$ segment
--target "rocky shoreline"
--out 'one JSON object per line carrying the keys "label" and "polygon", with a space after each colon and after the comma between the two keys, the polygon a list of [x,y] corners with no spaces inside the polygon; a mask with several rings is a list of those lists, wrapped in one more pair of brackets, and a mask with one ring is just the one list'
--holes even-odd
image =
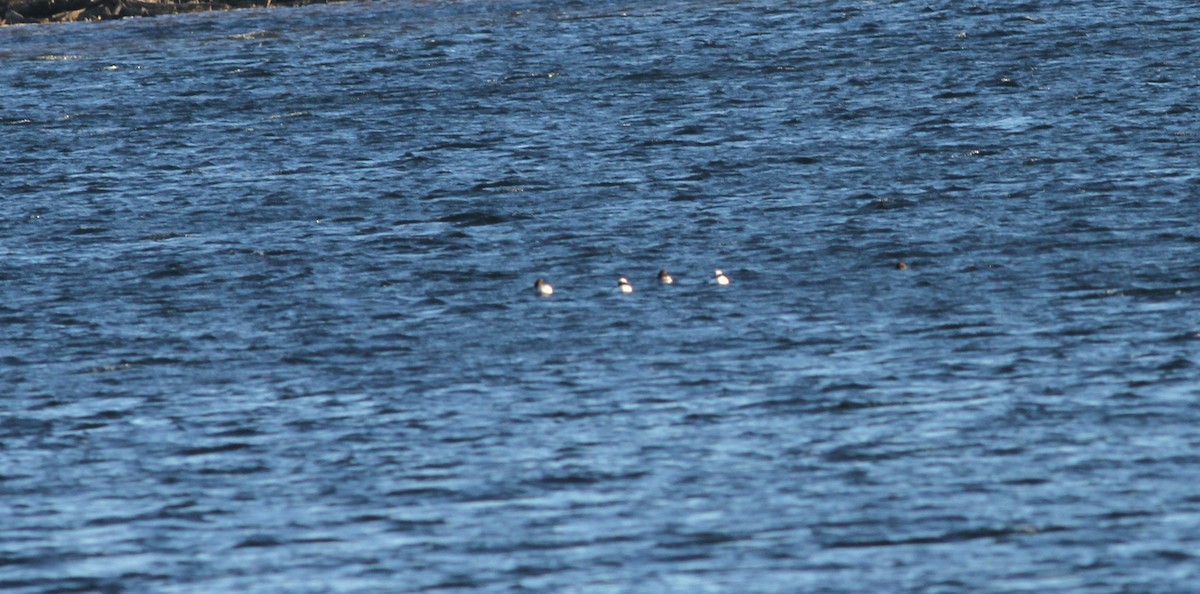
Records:
{"label": "rocky shoreline", "polygon": [[0,0],[0,26],[9,25],[102,20],[143,16],[151,16],[257,7],[288,6],[323,3],[338,0]]}

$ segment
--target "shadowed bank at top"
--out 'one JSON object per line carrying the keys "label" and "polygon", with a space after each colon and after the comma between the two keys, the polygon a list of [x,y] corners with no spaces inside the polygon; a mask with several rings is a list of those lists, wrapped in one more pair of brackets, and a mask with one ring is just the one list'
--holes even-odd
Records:
{"label": "shadowed bank at top", "polygon": [[340,0],[227,0],[221,1],[197,0],[0,0],[0,25],[34,24],[81,21],[93,21],[142,16],[151,16],[259,7],[288,6],[335,2]]}

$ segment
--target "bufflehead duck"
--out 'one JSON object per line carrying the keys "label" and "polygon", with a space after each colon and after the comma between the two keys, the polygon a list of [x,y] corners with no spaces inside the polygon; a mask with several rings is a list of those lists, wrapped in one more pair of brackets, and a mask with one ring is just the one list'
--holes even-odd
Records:
{"label": "bufflehead duck", "polygon": [[540,297],[547,297],[552,295],[554,291],[552,286],[542,278],[537,278],[534,284],[535,290]]}
{"label": "bufflehead duck", "polygon": [[673,284],[674,280],[672,276],[664,269],[661,269],[657,277],[661,282],[663,284]]}
{"label": "bufflehead duck", "polygon": [[725,286],[730,284],[730,279],[724,274],[722,270],[718,269],[715,271],[715,275],[716,281],[718,285]]}
{"label": "bufflehead duck", "polygon": [[633,286],[629,283],[625,277],[620,277],[618,281],[618,286],[621,293],[626,294],[631,294],[633,291]]}

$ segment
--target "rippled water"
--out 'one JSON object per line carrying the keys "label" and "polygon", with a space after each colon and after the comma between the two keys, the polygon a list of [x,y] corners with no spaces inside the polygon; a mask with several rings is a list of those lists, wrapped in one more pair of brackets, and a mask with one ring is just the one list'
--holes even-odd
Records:
{"label": "rippled water", "polygon": [[[17,592],[515,592],[1194,592],[1200,582],[1200,499],[1193,477],[1200,454],[1200,216],[1197,133],[1199,15],[1189,3],[1161,0],[1135,3],[779,2],[378,2],[0,30],[0,569],[0,589]],[[557,286],[553,298],[536,299],[531,283],[541,275]],[[665,266],[680,282],[663,288],[653,278]],[[622,274],[637,287],[628,297],[615,290]],[[712,283],[713,268],[727,270],[732,286]]]}

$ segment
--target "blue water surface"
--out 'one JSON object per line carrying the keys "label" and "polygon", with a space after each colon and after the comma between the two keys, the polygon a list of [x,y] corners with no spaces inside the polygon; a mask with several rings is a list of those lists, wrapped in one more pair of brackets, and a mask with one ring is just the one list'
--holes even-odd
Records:
{"label": "blue water surface", "polygon": [[[0,590],[27,593],[74,592],[974,592],[1190,593],[1200,588],[1200,497],[1193,478],[1200,458],[1199,14],[1189,2],[849,2],[382,1],[0,29]],[[552,298],[534,296],[536,277],[555,284]],[[620,275],[636,286],[632,296],[616,291]],[[727,288],[712,282],[718,267],[733,279]],[[677,284],[656,283],[665,267]]]}

